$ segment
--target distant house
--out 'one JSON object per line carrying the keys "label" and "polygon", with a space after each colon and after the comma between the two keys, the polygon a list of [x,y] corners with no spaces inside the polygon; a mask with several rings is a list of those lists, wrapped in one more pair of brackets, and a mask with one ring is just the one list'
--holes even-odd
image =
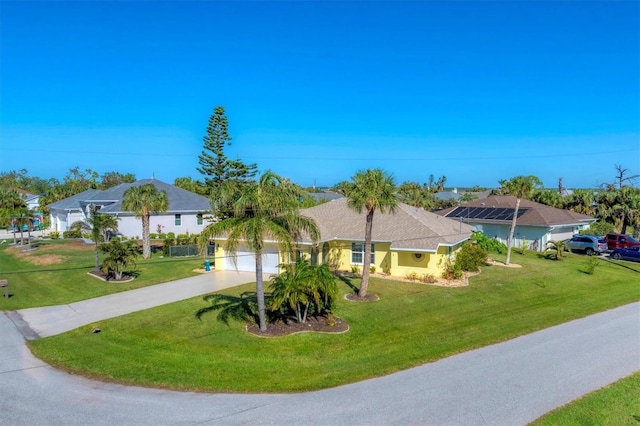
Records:
{"label": "distant house", "polygon": [[[520,247],[524,245],[529,249],[537,251],[543,251],[549,241],[556,241],[568,239],[581,230],[588,229],[591,223],[596,222],[596,218],[526,200],[521,200],[514,237],[514,247]],[[515,210],[516,198],[512,196],[500,196],[494,195],[485,198],[465,203],[459,206],[438,211],[436,213],[444,217],[456,220],[482,229],[484,234],[507,244],[511,223]]]}
{"label": "distant house", "polygon": [[344,195],[334,192],[315,192],[313,193],[309,193],[308,195],[313,198],[316,202],[325,202],[330,201],[335,199],[344,198]]}
{"label": "distant house", "polygon": [[[376,270],[395,276],[404,276],[409,273],[441,275],[445,260],[452,256],[472,234],[472,227],[454,220],[448,219],[422,209],[400,203],[395,214],[375,212],[373,225],[371,266],[375,266]],[[327,264],[333,269],[350,271],[352,267],[362,268],[363,261],[366,212],[358,213],[349,208],[347,198],[341,197],[300,211],[301,214],[315,220],[320,229],[320,239],[316,245],[306,236],[299,243],[300,254],[309,259],[315,264]],[[216,268],[221,269],[247,271],[255,271],[255,255],[241,244],[235,257],[224,251],[223,246],[218,244],[216,254]],[[274,241],[266,240],[262,259],[264,273],[279,273],[279,264],[291,262],[290,258],[279,251]]]}
{"label": "distant house", "polygon": [[27,209],[34,211],[40,209],[39,202],[40,195],[31,193],[27,191],[21,189],[9,188],[9,190],[13,190],[17,192],[22,198],[25,202]]}
{"label": "distant house", "polygon": [[211,209],[210,202],[207,198],[155,179],[144,179],[131,183],[123,183],[106,190],[91,189],[56,202],[49,205],[52,230],[62,232],[68,230],[72,223],[86,219],[92,205],[98,207],[101,213],[113,215],[119,218],[118,230],[120,234],[129,237],[141,236],[142,228],[140,219],[134,217],[133,213],[122,210],[122,199],[126,190],[132,187],[147,184],[152,184],[157,188],[166,192],[169,200],[169,207],[167,212],[152,214],[150,220],[150,230],[153,234],[159,231],[163,233],[173,232],[177,234],[188,234],[200,233],[206,225],[203,216]]}

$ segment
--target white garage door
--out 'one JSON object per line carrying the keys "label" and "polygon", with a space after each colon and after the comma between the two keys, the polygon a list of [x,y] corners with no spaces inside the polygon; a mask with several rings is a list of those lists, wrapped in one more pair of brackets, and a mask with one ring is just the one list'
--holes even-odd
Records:
{"label": "white garage door", "polygon": [[[256,268],[255,261],[255,254],[247,250],[247,248],[240,246],[236,254],[235,265],[233,256],[229,256],[225,258],[225,270],[231,270],[255,272]],[[278,274],[279,256],[276,248],[267,247],[262,256],[263,273],[270,274]]]}

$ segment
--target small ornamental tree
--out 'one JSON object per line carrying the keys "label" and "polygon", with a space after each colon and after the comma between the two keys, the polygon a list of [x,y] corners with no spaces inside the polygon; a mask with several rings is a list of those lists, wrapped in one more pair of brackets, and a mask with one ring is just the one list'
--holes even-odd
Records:
{"label": "small ornamental tree", "polygon": [[558,260],[562,260],[565,251],[567,251],[567,244],[563,241],[548,241],[546,250],[550,252],[553,259]]}
{"label": "small ornamental tree", "polygon": [[108,274],[112,274],[116,280],[121,280],[123,277],[125,268],[132,265],[136,266],[135,260],[139,254],[136,243],[132,240],[128,240],[123,242],[118,239],[112,239],[109,243],[100,245],[99,248],[105,255],[102,264],[102,271]]}
{"label": "small ornamental tree", "polygon": [[320,315],[331,312],[331,309],[338,292],[335,276],[331,273],[327,265],[311,265],[307,260],[299,260],[293,264],[283,265],[284,271],[273,279],[271,286],[271,301],[270,306],[272,310],[281,312],[285,314],[292,311],[295,315],[297,322],[305,323],[309,313]]}
{"label": "small ornamental tree", "polygon": [[99,263],[99,252],[98,247],[100,240],[108,242],[108,231],[117,231],[119,218],[109,215],[101,213],[99,211],[95,206],[91,206],[86,221],[77,221],[71,224],[70,229],[77,232],[85,231],[90,232],[95,246],[95,269],[97,272],[100,268]]}

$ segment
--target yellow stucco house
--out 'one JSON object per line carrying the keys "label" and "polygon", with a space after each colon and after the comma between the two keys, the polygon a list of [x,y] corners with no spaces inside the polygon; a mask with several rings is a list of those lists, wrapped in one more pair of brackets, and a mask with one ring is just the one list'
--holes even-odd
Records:
{"label": "yellow stucco house", "polygon": [[[446,259],[452,256],[471,235],[472,227],[459,221],[440,216],[422,209],[399,203],[395,214],[375,212],[373,223],[371,264],[379,272],[394,276],[402,277],[414,272],[419,275],[429,274],[441,276]],[[320,230],[320,240],[315,244],[306,236],[297,244],[301,255],[311,259],[312,263],[326,264],[335,270],[350,271],[354,268],[361,268],[363,263],[366,212],[358,213],[348,207],[346,198],[339,198],[311,208],[301,210],[301,214],[316,220]],[[225,252],[221,244],[216,249],[216,269],[255,271],[255,255],[240,245],[235,256]],[[263,272],[267,274],[279,273],[279,264],[290,262],[289,256],[281,254],[276,245],[265,240],[266,245],[263,257]]]}
{"label": "yellow stucco house", "polygon": [[[456,220],[448,219],[422,209],[399,203],[395,214],[375,212],[373,221],[371,266],[375,266],[377,272],[381,272],[394,276],[405,276],[410,273],[441,275],[445,259],[454,254],[472,234],[472,227]],[[354,267],[362,267],[363,261],[366,212],[358,213],[348,207],[346,198],[341,198],[310,208],[301,210],[301,214],[314,219],[319,227],[321,236],[316,252],[310,251],[312,259],[325,264],[336,270],[350,270]],[[311,241],[303,240],[302,245],[311,247]]]}

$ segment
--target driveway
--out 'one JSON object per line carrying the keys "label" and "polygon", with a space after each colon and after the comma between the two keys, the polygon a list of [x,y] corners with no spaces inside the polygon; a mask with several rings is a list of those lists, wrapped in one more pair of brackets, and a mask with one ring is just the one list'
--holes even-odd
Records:
{"label": "driveway", "polygon": [[255,282],[255,272],[224,271],[220,270],[192,277],[95,298],[69,304],[18,310],[9,314],[11,318],[21,330],[24,336],[30,339],[55,335],[89,324],[106,319],[206,294],[223,289],[233,287],[244,283]]}
{"label": "driveway", "polygon": [[[25,346],[23,336],[8,317],[0,314],[0,424],[17,425],[99,425],[294,424],[327,425],[345,424],[362,425],[415,424],[426,425],[522,425],[580,396],[640,370],[640,303],[634,303],[484,348],[464,353],[395,374],[322,391],[297,394],[205,394],[130,387],[89,380],[61,372],[34,358]],[[215,370],[201,373],[215,375]]]}

